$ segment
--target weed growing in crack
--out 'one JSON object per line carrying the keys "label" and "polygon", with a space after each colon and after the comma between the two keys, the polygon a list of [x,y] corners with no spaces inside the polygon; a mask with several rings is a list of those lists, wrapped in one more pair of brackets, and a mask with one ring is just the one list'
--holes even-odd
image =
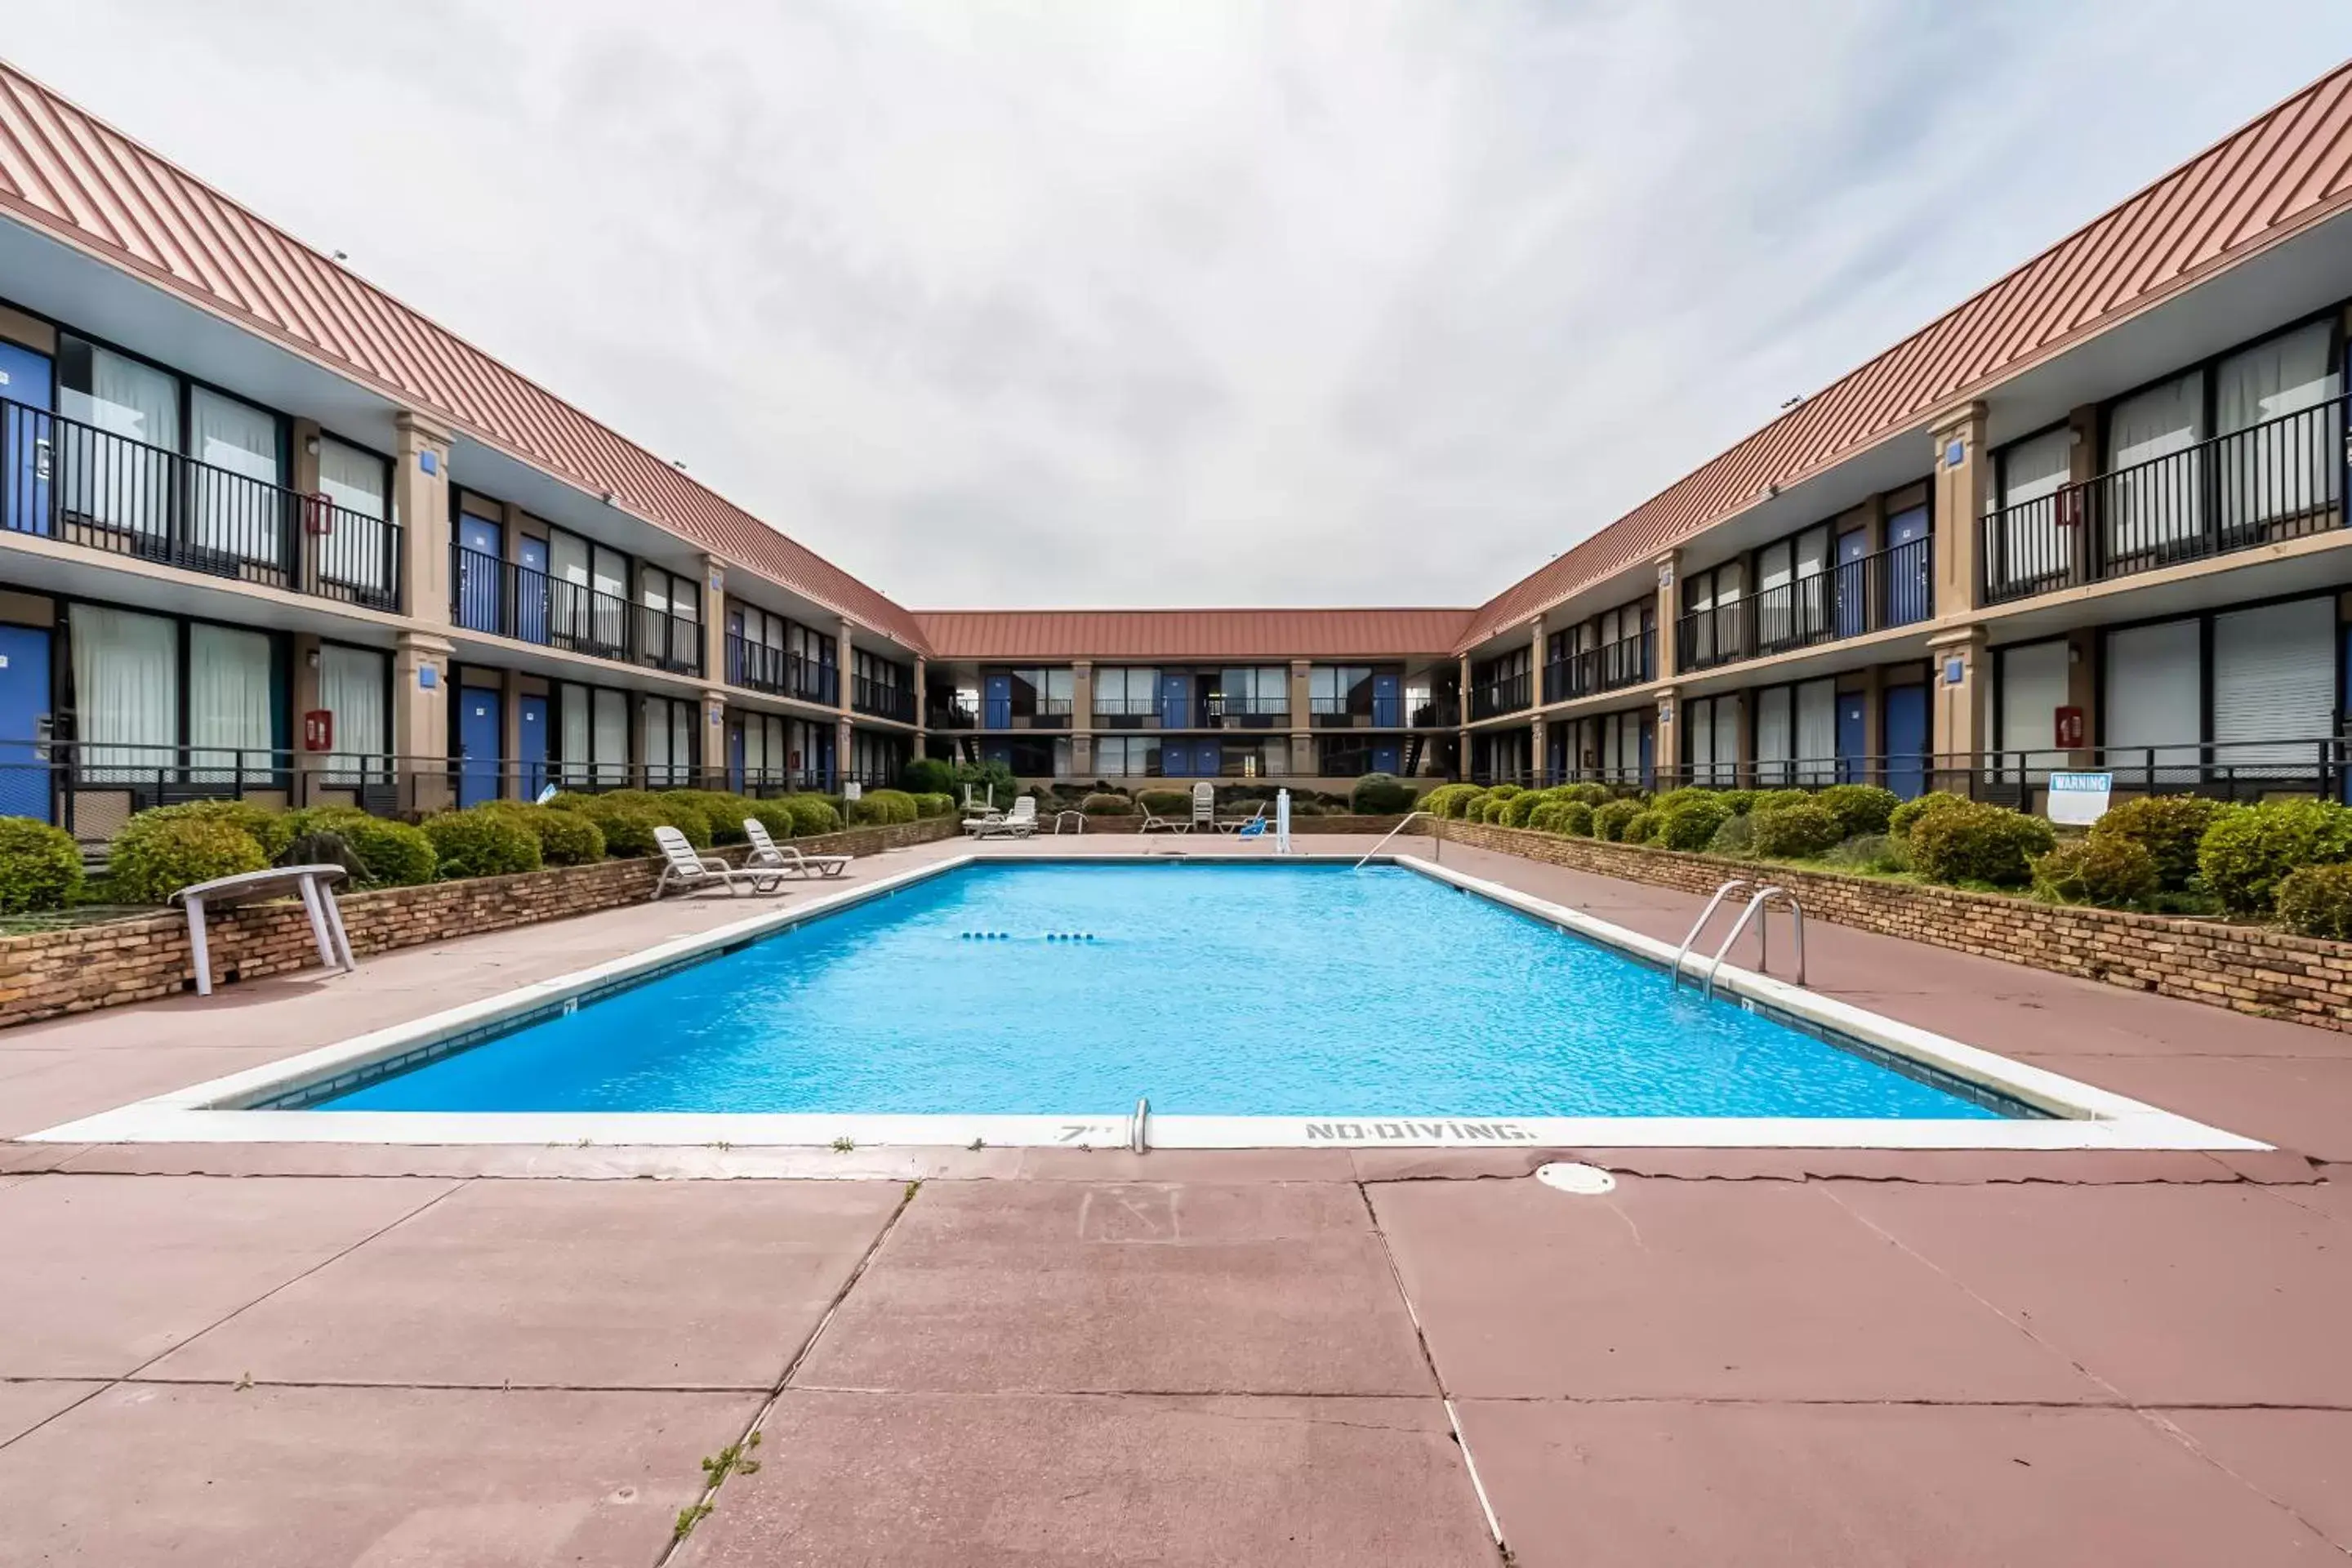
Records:
{"label": "weed growing in crack", "polygon": [[674,1525],[674,1540],[682,1540],[688,1536],[698,1523],[713,1511],[713,1504],[702,1500],[680,1510]]}
{"label": "weed growing in crack", "polygon": [[853,1152],[856,1146],[854,1140],[846,1136],[835,1138],[830,1146],[835,1152]]}

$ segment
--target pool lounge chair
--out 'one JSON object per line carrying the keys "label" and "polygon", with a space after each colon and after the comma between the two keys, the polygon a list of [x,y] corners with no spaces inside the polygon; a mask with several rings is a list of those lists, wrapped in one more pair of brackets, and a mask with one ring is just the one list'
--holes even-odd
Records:
{"label": "pool lounge chair", "polygon": [[1248,816],[1237,817],[1224,817],[1215,820],[1218,831],[1234,834],[1253,834],[1263,831],[1270,825],[1265,803],[1260,802]]}
{"label": "pool lounge chair", "polygon": [[1190,833],[1193,825],[1190,816],[1167,816],[1159,815],[1139,798],[1136,804],[1141,818],[1138,832],[1146,833],[1160,831]]}
{"label": "pool lounge chair", "polygon": [[745,818],[742,825],[749,847],[744,863],[744,868],[770,868],[803,877],[836,877],[844,873],[853,858],[846,855],[807,855],[793,845],[777,846],[764,825],[755,818]]}
{"label": "pool lounge chair", "polygon": [[968,820],[962,824],[964,830],[975,839],[1003,837],[1026,838],[1034,834],[1037,825],[1037,803],[1034,797],[1025,795],[1014,801],[1009,813],[1001,817]]}
{"label": "pool lounge chair", "polygon": [[782,891],[782,872],[773,869],[751,870],[732,868],[723,859],[698,853],[678,829],[662,825],[654,833],[666,862],[651,896],[656,900],[674,886],[689,890],[704,888],[725,888],[730,894],[745,887],[756,894],[772,894]]}

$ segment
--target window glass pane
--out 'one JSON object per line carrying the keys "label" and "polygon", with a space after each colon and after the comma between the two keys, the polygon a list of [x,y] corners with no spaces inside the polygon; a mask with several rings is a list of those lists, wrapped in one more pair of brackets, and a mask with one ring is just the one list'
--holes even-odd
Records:
{"label": "window glass pane", "polygon": [[189,628],[189,741],[192,749],[191,766],[205,770],[205,782],[225,782],[236,777],[240,765],[248,783],[268,778],[272,767],[268,753],[274,742],[271,644],[265,634],[198,624]]}
{"label": "window glass pane", "polygon": [[178,382],[164,373],[71,337],[62,340],[58,364],[58,411],[92,428],[60,424],[53,434],[61,488],[60,505],[68,517],[102,527],[158,535],[167,532],[173,486],[171,460],[131,443],[176,453],[181,444]]}
{"label": "window glass pane", "polygon": [[178,737],[179,673],[177,628],[171,620],[78,604],[68,609],[76,731],[86,777],[136,776],[133,771],[112,776],[106,770],[153,768],[173,763]]}
{"label": "window glass pane", "polygon": [[383,457],[330,437],[320,437],[319,458],[319,488],[336,508],[382,521],[388,516],[388,464]]}
{"label": "window glass pane", "polygon": [[68,336],[62,340],[58,363],[58,412],[111,434],[177,453],[180,448],[179,396],[177,380],[158,369]]}
{"label": "window glass pane", "polygon": [[591,702],[589,689],[581,685],[566,683],[560,688],[560,750],[564,781],[572,784],[585,784],[591,777],[589,764],[593,759]]}
{"label": "window glass pane", "polygon": [[627,701],[621,692],[599,689],[593,692],[593,751],[597,782],[615,786],[625,781],[629,752]]}
{"label": "window glass pane", "polygon": [[277,488],[280,479],[278,429],[275,416],[200,386],[191,395],[191,452],[205,466],[189,475],[194,538],[198,547],[273,564],[282,557],[287,513]]}
{"label": "window glass pane", "polygon": [[333,716],[332,753],[361,760],[381,758],[389,751],[387,657],[379,652],[323,643],[320,649],[320,705]]}

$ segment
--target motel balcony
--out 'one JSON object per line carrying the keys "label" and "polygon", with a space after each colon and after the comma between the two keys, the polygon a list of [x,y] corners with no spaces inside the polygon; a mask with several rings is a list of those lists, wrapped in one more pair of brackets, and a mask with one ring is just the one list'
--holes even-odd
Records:
{"label": "motel balcony", "polygon": [[702,673],[703,626],[697,618],[678,616],[480,552],[452,545],[451,620],[457,629],[509,637],[582,654],[684,674]]}
{"label": "motel balcony", "polygon": [[332,504],[324,495],[310,495],[123,437],[42,408],[0,400],[0,531],[161,563],[177,569],[388,611],[401,608],[401,530],[396,523]]}
{"label": "motel balcony", "polygon": [[726,637],[729,684],[744,689],[831,707],[836,703],[837,670],[772,645],[748,640],[738,634]]}
{"label": "motel balcony", "polygon": [[1478,683],[1472,687],[1471,715],[1474,721],[1496,717],[1527,709],[1531,704],[1533,683],[1530,674],[1524,672],[1511,677]]}
{"label": "motel balcony", "polygon": [[1923,537],[1712,606],[1685,613],[1675,626],[1679,670],[1703,670],[1927,621],[1933,616],[1932,537]]}
{"label": "motel balcony", "polygon": [[1655,633],[1647,630],[1627,638],[1591,648],[1548,663],[1544,672],[1544,700],[1548,703],[1560,702],[1643,684],[1655,679]]}
{"label": "motel balcony", "polygon": [[914,691],[908,687],[881,682],[861,675],[852,679],[852,707],[855,711],[870,716],[910,723],[914,721],[916,706]]}

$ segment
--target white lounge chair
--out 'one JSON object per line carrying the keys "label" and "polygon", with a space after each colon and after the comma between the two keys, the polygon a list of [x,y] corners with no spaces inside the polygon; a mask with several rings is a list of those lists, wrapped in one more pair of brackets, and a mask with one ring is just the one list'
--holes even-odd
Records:
{"label": "white lounge chair", "polygon": [[1269,826],[1266,805],[1260,801],[1250,814],[1244,816],[1218,818],[1215,825],[1219,831],[1231,834],[1239,834],[1262,832]]}
{"label": "white lounge chair", "polygon": [[1202,780],[1192,786],[1192,825],[1196,828],[1205,827],[1213,831],[1218,826],[1214,815],[1215,795],[1214,784]]}
{"label": "white lounge chair", "polygon": [[1190,833],[1193,825],[1190,816],[1165,816],[1155,813],[1149,805],[1138,798],[1137,805],[1141,819],[1138,832],[1146,833],[1160,831]]}
{"label": "white lounge chair", "polygon": [[734,868],[719,858],[698,854],[679,830],[670,826],[656,826],[655,836],[666,862],[651,896],[656,900],[674,886],[690,890],[704,888],[725,888],[730,894],[743,887],[757,894],[772,894],[782,890],[782,873],[773,868],[756,870]]}
{"label": "white lounge chair", "polygon": [[755,818],[745,818],[742,824],[749,847],[744,863],[745,868],[767,868],[804,877],[838,877],[850,865],[852,857],[845,855],[807,855],[793,845],[777,846],[765,826]]}
{"label": "white lounge chair", "polygon": [[1024,795],[1015,800],[1008,813],[1001,817],[968,820],[962,824],[963,829],[975,839],[1003,837],[1026,838],[1034,835],[1037,826],[1037,803],[1034,797]]}

